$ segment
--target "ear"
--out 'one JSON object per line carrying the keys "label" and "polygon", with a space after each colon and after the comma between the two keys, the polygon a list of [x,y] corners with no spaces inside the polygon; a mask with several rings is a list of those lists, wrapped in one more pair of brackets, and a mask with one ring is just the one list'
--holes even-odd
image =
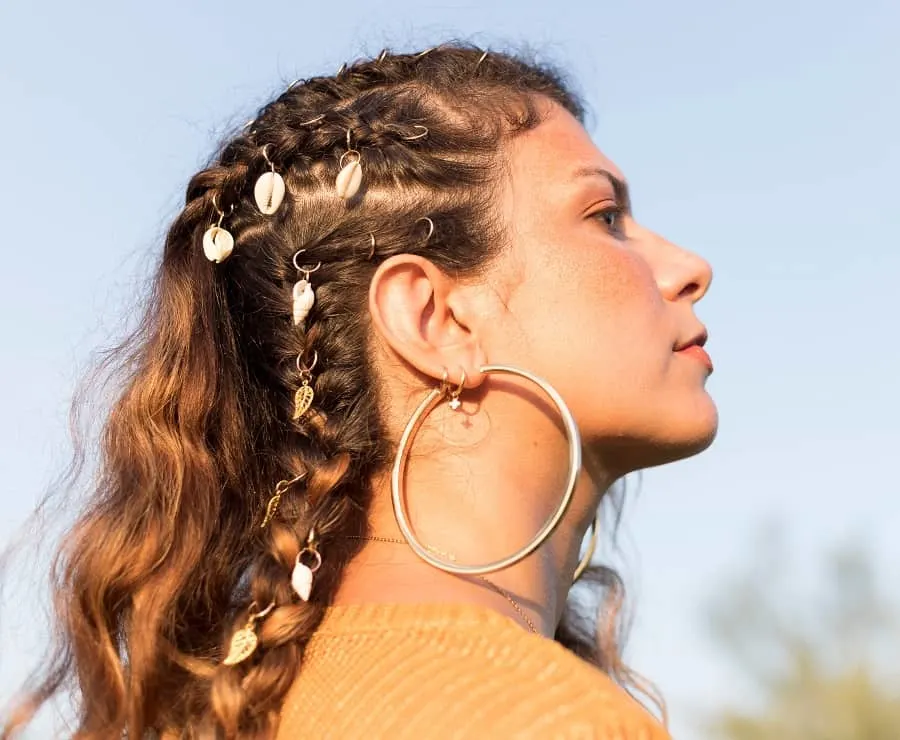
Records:
{"label": "ear", "polygon": [[397,356],[428,377],[440,381],[447,371],[452,382],[458,382],[465,371],[467,387],[475,387],[484,380],[480,369],[487,361],[476,330],[466,318],[473,316],[468,298],[470,289],[449,277],[431,262],[420,256],[401,254],[389,258],[379,266],[371,281],[369,293],[369,308],[375,330]]}

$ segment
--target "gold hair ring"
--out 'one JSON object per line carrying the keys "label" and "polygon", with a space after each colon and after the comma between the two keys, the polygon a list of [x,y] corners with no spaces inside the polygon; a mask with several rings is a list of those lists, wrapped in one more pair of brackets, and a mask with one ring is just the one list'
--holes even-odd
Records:
{"label": "gold hair ring", "polygon": [[413,124],[412,128],[419,130],[419,133],[409,136],[404,135],[404,130],[398,126],[389,124],[385,127],[390,129],[395,130],[400,134],[400,138],[405,141],[415,141],[427,137],[429,133],[429,129],[425,126],[420,124]]}
{"label": "gold hair ring", "polygon": [[417,219],[416,223],[425,222],[428,228],[428,232],[425,236],[423,241],[427,243],[431,238],[435,231],[435,226],[433,220],[428,216]]}
{"label": "gold hair ring", "polygon": [[301,122],[296,125],[300,126],[305,126],[314,124],[324,120],[326,114],[321,114],[309,120]]}

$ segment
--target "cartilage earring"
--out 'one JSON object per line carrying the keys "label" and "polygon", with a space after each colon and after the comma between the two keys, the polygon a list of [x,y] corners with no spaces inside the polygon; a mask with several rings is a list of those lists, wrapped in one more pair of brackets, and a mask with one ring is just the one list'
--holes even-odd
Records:
{"label": "cartilage earring", "polygon": [[213,205],[219,216],[217,223],[207,229],[204,233],[202,241],[205,256],[212,262],[220,263],[226,260],[232,252],[234,247],[234,239],[230,232],[221,226],[225,213],[219,208],[215,195],[213,195]]}
{"label": "cartilage earring", "polygon": [[352,147],[351,140],[351,132],[348,128],[347,135],[347,150],[341,157],[339,162],[340,170],[336,178],[336,191],[339,197],[345,200],[352,199],[358,192],[362,183],[362,168],[360,152]]}
{"label": "cartilage earring", "polygon": [[271,171],[263,173],[257,180],[254,189],[254,196],[258,209],[265,215],[272,215],[277,211],[284,199],[286,188],[282,176],[275,171],[274,165],[267,155],[268,143],[262,149],[263,156]]}
{"label": "cartilage earring", "polygon": [[454,389],[449,381],[449,372],[445,367],[441,383],[441,389],[449,398],[448,405],[450,409],[455,411],[460,409],[462,404],[460,398],[465,386],[467,380],[467,376],[464,369],[460,368],[461,376],[461,380]]}
{"label": "cartilage earring", "polygon": [[[315,530],[311,527],[306,545],[297,555],[291,578],[291,584],[294,591],[304,602],[309,600],[313,583],[314,573],[322,566],[322,557],[318,551],[315,539]],[[313,559],[313,563],[309,566],[302,562],[303,555],[310,555]]]}

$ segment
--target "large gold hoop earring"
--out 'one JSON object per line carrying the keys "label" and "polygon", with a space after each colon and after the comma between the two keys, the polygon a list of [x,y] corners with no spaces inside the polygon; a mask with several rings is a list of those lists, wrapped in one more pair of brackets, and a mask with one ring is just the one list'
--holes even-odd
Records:
{"label": "large gold hoop earring", "polygon": [[599,512],[595,517],[591,524],[591,534],[587,549],[584,555],[580,561],[574,572],[572,582],[575,583],[590,565],[597,546],[599,526]]}
{"label": "large gold hoop earring", "polygon": [[541,546],[557,527],[567,510],[573,496],[582,464],[582,454],[580,434],[573,416],[559,393],[546,381],[529,372],[512,366],[498,365],[488,365],[481,368],[481,372],[487,374],[497,373],[517,376],[525,379],[540,387],[556,406],[563,421],[569,445],[569,470],[564,495],[556,510],[530,542],[510,556],[484,565],[470,566],[443,561],[420,543],[411,529],[403,504],[403,480],[408,460],[411,442],[420,428],[425,418],[445,399],[455,400],[459,394],[445,381],[427,395],[419,405],[409,420],[400,439],[391,477],[392,499],[395,517],[402,534],[410,547],[422,560],[443,571],[460,575],[480,575],[504,569],[522,560]]}

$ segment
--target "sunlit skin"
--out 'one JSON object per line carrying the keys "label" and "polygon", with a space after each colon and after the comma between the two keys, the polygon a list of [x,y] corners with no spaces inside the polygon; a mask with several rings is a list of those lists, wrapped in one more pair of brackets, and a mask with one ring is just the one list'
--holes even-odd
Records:
{"label": "sunlit skin", "polygon": [[[397,440],[417,403],[448,369],[454,382],[467,377],[459,412],[442,405],[427,420],[417,438],[406,481],[411,521],[421,540],[462,563],[478,564],[504,557],[531,540],[562,498],[569,450],[555,408],[533,385],[506,376],[486,375],[479,370],[486,362],[519,366],[548,380],[564,398],[580,427],[586,459],[572,504],[554,535],[530,557],[488,578],[511,592],[543,634],[552,635],[560,618],[582,540],[604,491],[625,473],[695,455],[712,443],[717,427],[717,411],[704,386],[711,370],[699,349],[706,333],[693,308],[709,289],[712,275],[709,263],[645,228],[633,218],[625,176],[593,143],[579,121],[551,104],[545,122],[506,145],[507,171],[498,188],[499,212],[507,227],[509,245],[481,277],[460,281],[421,258],[401,254],[382,263],[372,281],[369,301],[384,408],[392,438]],[[369,542],[347,571],[334,603],[464,601],[486,605],[522,622],[507,600],[478,581],[445,574],[422,562],[405,546]],[[391,509],[389,479],[375,481],[371,520],[374,535],[401,537]]]}

